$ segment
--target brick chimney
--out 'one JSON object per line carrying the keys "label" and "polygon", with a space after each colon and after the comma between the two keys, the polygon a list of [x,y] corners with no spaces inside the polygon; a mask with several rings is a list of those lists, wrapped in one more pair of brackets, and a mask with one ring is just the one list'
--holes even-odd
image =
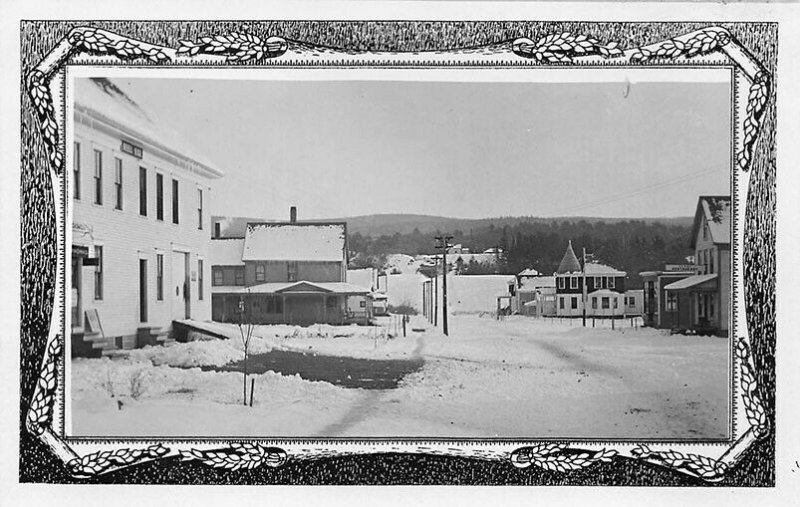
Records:
{"label": "brick chimney", "polygon": [[297,210],[296,206],[291,206],[290,209],[290,222],[292,223],[296,223],[297,221]]}

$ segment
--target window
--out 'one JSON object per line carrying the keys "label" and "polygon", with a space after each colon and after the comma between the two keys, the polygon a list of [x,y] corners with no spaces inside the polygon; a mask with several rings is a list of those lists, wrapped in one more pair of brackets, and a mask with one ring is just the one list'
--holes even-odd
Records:
{"label": "window", "polygon": [[715,301],[715,294],[711,293],[708,297],[708,313],[709,317],[713,318],[714,317]]}
{"label": "window", "polygon": [[103,300],[103,254],[104,254],[102,246],[94,246],[95,256],[97,259],[97,265],[95,266],[94,277],[94,300]]}
{"label": "window", "polygon": [[164,282],[164,254],[157,254],[157,300],[162,301],[164,298]]}
{"label": "window", "polygon": [[122,210],[123,208],[123,191],[122,193],[123,163],[121,158],[115,158],[115,209]]}
{"label": "window", "polygon": [[560,309],[564,309],[564,297],[559,297],[559,307]]}
{"label": "window", "polygon": [[172,223],[177,224],[179,223],[179,185],[178,180],[172,178]]}
{"label": "window", "polygon": [[361,300],[359,303],[360,308],[366,308],[366,302],[365,300]]}
{"label": "window", "polygon": [[610,305],[610,298],[608,297],[602,297],[601,300],[602,309],[609,309]]}
{"label": "window", "polygon": [[335,297],[330,297],[326,298],[326,305],[327,309],[335,309],[337,305],[337,298]]}
{"label": "window", "polygon": [[628,298],[628,307],[635,307],[635,296],[631,296],[629,297]]}
{"label": "window", "polygon": [[202,259],[198,259],[198,300],[203,300],[204,278],[204,263]]}
{"label": "window", "polygon": [[618,299],[616,296],[613,300],[613,308],[616,309],[618,308]]}
{"label": "window", "polygon": [[141,216],[147,216],[147,170],[143,167],[139,167],[139,212]]}
{"label": "window", "polygon": [[563,277],[558,277],[558,288],[560,289],[564,289],[565,287],[565,278]]}
{"label": "window", "polygon": [[223,272],[221,268],[216,267],[212,267],[212,285],[217,286],[222,286],[224,282],[223,281]]}
{"label": "window", "polygon": [[608,277],[608,288],[612,289],[615,288],[615,278],[613,277]]}
{"label": "window", "polygon": [[714,253],[716,253],[712,250],[709,250],[709,273],[714,273]]}
{"label": "window", "polygon": [[602,278],[604,277],[598,276],[594,276],[594,287],[595,289],[599,289],[602,288]]}
{"label": "window", "polygon": [[198,189],[198,209],[197,207],[198,215],[198,229],[201,230],[203,229],[203,193],[202,189]]}
{"label": "window", "polygon": [[578,280],[579,280],[577,276],[572,276],[574,277],[570,277],[570,288],[573,289],[577,289],[578,287]]}
{"label": "window", "polygon": [[703,227],[703,240],[708,240],[708,228],[707,223],[704,222]]}
{"label": "window", "polygon": [[572,297],[571,300],[571,309],[577,309],[578,307],[578,298],[576,297]]}
{"label": "window", "polygon": [[297,261],[289,261],[287,264],[287,281],[292,282],[297,281],[297,273],[298,265]]}
{"label": "window", "polygon": [[666,301],[666,312],[673,312],[677,311],[677,305],[678,301],[676,292],[668,291]]}
{"label": "window", "polygon": [[221,226],[219,222],[215,222],[214,227],[214,236],[215,238],[219,238],[221,235]]}
{"label": "window", "polygon": [[73,176],[73,198],[79,200],[81,196],[81,187],[80,183],[81,165],[81,158],[80,143],[76,142],[74,144]]}
{"label": "window", "polygon": [[242,267],[236,267],[235,270],[235,285],[243,285],[245,284],[244,279],[244,268]]}
{"label": "window", "polygon": [[274,303],[274,313],[280,314],[283,313],[283,299],[281,298],[277,298],[277,297],[273,299]]}
{"label": "window", "polygon": [[148,309],[147,286],[147,259],[139,259],[139,307],[140,313],[139,318],[140,322],[147,322],[148,318]]}
{"label": "window", "polygon": [[94,150],[94,172],[95,192],[95,196],[94,200],[95,204],[102,205],[102,152],[99,150]]}
{"label": "window", "polygon": [[597,297],[592,297],[592,309],[597,309]]}
{"label": "window", "polygon": [[263,264],[258,264],[256,265],[255,274],[255,280],[258,282],[264,282],[266,277],[265,276],[265,265]]}
{"label": "window", "polygon": [[156,219],[162,221],[163,221],[164,217],[164,183],[162,174],[156,173]]}

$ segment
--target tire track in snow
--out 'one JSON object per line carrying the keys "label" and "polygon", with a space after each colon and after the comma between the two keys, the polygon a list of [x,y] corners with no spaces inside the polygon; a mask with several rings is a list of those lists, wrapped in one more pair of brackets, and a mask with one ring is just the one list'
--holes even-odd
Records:
{"label": "tire track in snow", "polygon": [[[317,436],[324,437],[330,437],[341,436],[356,424],[366,421],[372,414],[373,416],[382,400],[391,390],[370,390],[353,406],[338,420],[326,426],[319,432]],[[411,354],[412,358],[423,361],[423,369],[425,357],[422,352],[426,345],[424,336],[421,335],[416,338],[416,345]]]}

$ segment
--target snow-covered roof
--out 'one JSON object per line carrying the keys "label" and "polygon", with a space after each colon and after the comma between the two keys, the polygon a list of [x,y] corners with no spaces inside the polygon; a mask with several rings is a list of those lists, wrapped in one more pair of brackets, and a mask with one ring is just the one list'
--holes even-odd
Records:
{"label": "snow-covered roof", "polygon": [[710,233],[711,240],[716,244],[730,244],[731,218],[731,200],[730,196],[701,196],[698,201],[698,205],[693,226],[692,241],[692,247],[695,248],[697,238],[704,218]]}
{"label": "snow-covered roof", "polygon": [[606,289],[598,289],[587,294],[587,296],[592,297],[596,297],[607,296],[616,297],[621,295],[620,293],[612,290]]}
{"label": "snow-covered roof", "polygon": [[597,262],[587,262],[585,265],[585,272],[586,276],[626,276],[626,272],[618,270],[610,266]]}
{"label": "snow-covered roof", "polygon": [[518,273],[518,276],[523,277],[527,277],[538,276],[539,272],[536,270],[532,268],[528,268]]}
{"label": "snow-covered roof", "polygon": [[235,266],[244,265],[242,258],[244,240],[240,238],[234,238],[230,239],[212,239],[210,243],[209,255],[212,266]]}
{"label": "snow-covered roof", "polygon": [[136,140],[147,143],[195,165],[204,171],[208,177],[217,178],[223,176],[224,172],[219,168],[194,145],[188,141],[181,135],[167,127],[154,116],[152,112],[146,111],[128,95],[107,78],[75,78],[74,86],[75,111],[86,114],[109,125]]}
{"label": "snow-covered roof", "polygon": [[568,273],[581,272],[581,267],[572,247],[571,241],[569,241],[567,248],[557,270],[557,274],[564,274]]}
{"label": "snow-covered roof", "polygon": [[212,224],[220,223],[220,237],[237,238],[244,238],[246,232],[247,224],[254,222],[266,222],[265,220],[258,218],[231,216],[212,216],[211,219]]}
{"label": "snow-covered roof", "polygon": [[717,279],[719,274],[713,273],[715,274],[694,275],[669,284],[664,287],[664,289],[672,291],[683,290],[698,286]]}
{"label": "snow-covered roof", "polygon": [[556,277],[552,276],[540,276],[538,277],[529,278],[521,280],[520,287],[522,289],[533,290],[538,288],[549,287],[556,287]]}
{"label": "snow-covered roof", "polygon": [[345,262],[345,249],[346,227],[345,223],[249,223],[245,235],[242,261],[330,261]]}

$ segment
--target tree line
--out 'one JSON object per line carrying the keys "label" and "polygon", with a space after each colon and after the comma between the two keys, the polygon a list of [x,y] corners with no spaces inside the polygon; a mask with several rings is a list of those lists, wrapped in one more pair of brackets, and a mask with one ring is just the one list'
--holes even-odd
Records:
{"label": "tree line", "polygon": [[[491,223],[485,226],[447,232],[453,236],[452,244],[461,244],[475,254],[497,246],[504,252],[498,257],[496,266],[489,267],[466,263],[462,267],[463,274],[515,274],[527,268],[533,268],[543,274],[552,274],[557,268],[571,239],[575,254],[580,258],[583,247],[599,261],[628,273],[628,286],[632,288],[642,287],[638,272],[659,269],[669,263],[684,264],[693,252],[690,247],[691,224],[681,224],[636,220],[614,221],[614,222],[560,219],[547,221],[523,221],[515,224],[498,227]],[[424,234],[415,228],[411,233],[373,236],[354,233],[348,239],[352,267],[382,267],[388,254],[399,253],[414,255],[436,253],[433,236],[442,234]]]}

